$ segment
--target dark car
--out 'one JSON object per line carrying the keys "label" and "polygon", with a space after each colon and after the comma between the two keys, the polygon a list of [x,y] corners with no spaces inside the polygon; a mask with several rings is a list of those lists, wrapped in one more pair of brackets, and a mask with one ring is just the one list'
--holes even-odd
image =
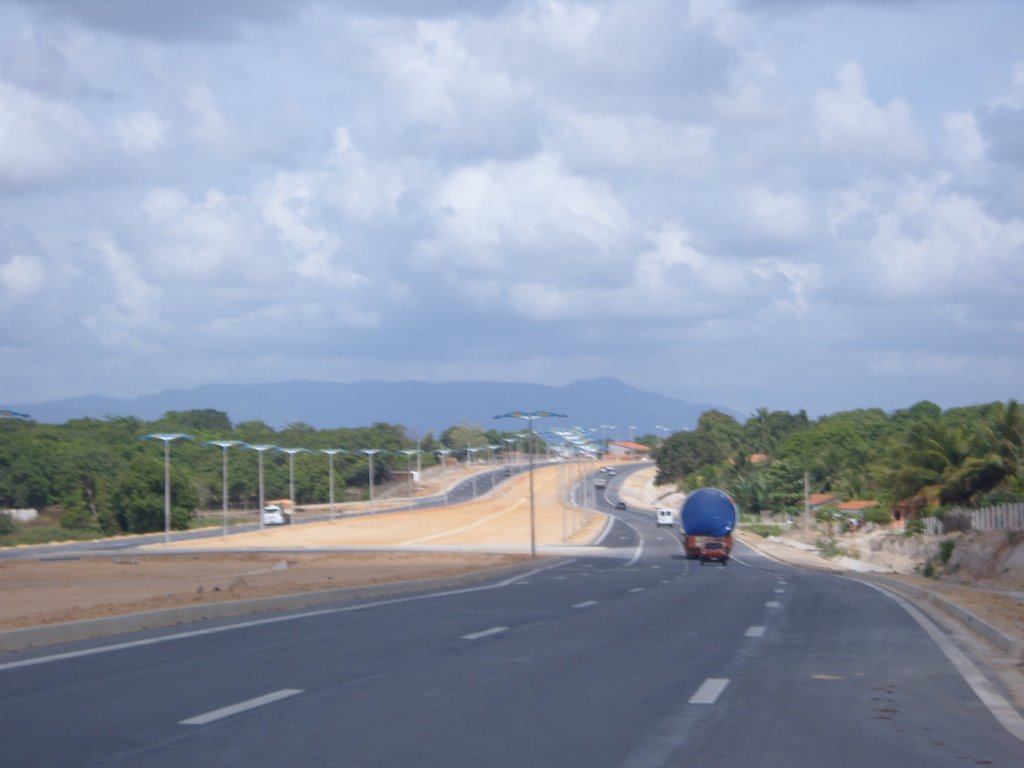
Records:
{"label": "dark car", "polygon": [[618,510],[623,510],[627,509],[627,506],[625,502],[620,500],[621,501],[616,502],[615,507]]}

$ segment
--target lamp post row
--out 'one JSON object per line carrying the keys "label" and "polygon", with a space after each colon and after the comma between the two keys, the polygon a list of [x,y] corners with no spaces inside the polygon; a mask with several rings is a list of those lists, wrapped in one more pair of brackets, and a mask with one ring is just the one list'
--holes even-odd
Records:
{"label": "lamp post row", "polygon": [[[340,453],[349,453],[343,449],[323,449],[285,448],[269,444],[251,444],[235,440],[214,440],[202,443],[206,446],[219,446],[222,450],[222,536],[227,534],[228,478],[228,449],[237,446],[258,452],[259,494],[259,508],[261,512],[265,506],[265,493],[263,467],[263,454],[270,449],[289,454],[289,497],[294,506],[295,498],[294,458],[297,453],[320,452],[328,455],[329,483],[329,506],[331,519],[334,519],[334,457]],[[510,446],[518,441],[518,437],[529,438],[530,533],[531,557],[536,557],[535,509],[532,444],[534,432],[533,421],[543,418],[567,418],[567,415],[544,411],[513,411],[493,417],[496,419],[517,418],[528,421],[528,432],[513,438],[502,438]],[[164,513],[165,523],[164,542],[170,542],[170,443],[180,439],[195,440],[192,436],[182,433],[150,433],[139,438],[161,440],[164,444]],[[380,449],[358,449],[368,458],[368,477],[370,502],[374,502],[374,455],[387,451]],[[412,497],[411,486],[411,456],[417,454],[417,467],[420,467],[419,457],[422,452],[417,448],[396,451],[407,456],[410,506]],[[490,450],[492,465],[494,460],[494,451],[502,449],[501,445],[495,444],[477,448],[467,447],[467,459],[486,448]],[[452,451],[444,449],[436,451],[441,458],[442,473],[446,472],[446,457]],[[601,446],[604,447],[604,429],[616,429],[615,425],[602,424]],[[263,514],[259,514],[260,531],[264,528]],[[656,425],[657,430],[668,433],[668,427]],[[638,427],[629,425],[631,431]]]}
{"label": "lamp post row", "polygon": [[[236,440],[212,440],[201,444],[205,446],[216,446],[222,448],[222,535],[227,536],[228,498],[228,451],[231,447],[238,446],[244,449],[258,451],[259,511],[265,508],[264,466],[263,454],[271,450],[289,454],[289,497],[294,506],[295,493],[294,458],[297,453],[320,452],[328,455],[329,480],[329,507],[331,519],[334,519],[334,457],[340,453],[350,453],[343,449],[325,449],[285,448],[270,444],[251,444]],[[170,443],[179,440],[194,440],[193,436],[182,433],[151,433],[140,437],[140,439],[161,440],[164,445],[164,542],[168,543],[170,539],[171,517],[170,452]],[[368,458],[368,473],[370,502],[374,502],[374,455],[387,451],[380,449],[360,449]],[[416,453],[419,467],[420,449],[407,449],[396,452],[408,456],[407,466],[411,484],[411,456]],[[441,457],[442,473],[446,471],[444,459],[452,451],[444,449],[436,451]],[[264,530],[263,515],[259,513],[259,529]],[[501,446],[489,446],[492,451]]]}

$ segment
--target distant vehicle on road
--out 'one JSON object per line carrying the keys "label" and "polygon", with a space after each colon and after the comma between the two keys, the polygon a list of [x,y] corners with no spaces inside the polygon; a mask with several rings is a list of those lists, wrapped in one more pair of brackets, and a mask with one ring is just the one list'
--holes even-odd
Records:
{"label": "distant vehicle on road", "polygon": [[[734,502],[725,492],[715,488],[701,488],[688,495],[681,509],[680,515],[685,554],[688,559],[700,559],[702,564],[710,560],[727,561],[733,544],[732,533],[738,519],[738,511]],[[708,544],[720,545],[706,550]]]}
{"label": "distant vehicle on road", "polygon": [[657,526],[660,527],[666,525],[670,527],[674,526],[674,510],[667,508],[659,508],[657,511]]}
{"label": "distant vehicle on road", "polygon": [[627,506],[625,502],[621,500],[617,501],[614,507],[618,510],[626,510]]}
{"label": "distant vehicle on road", "polygon": [[607,485],[607,480],[603,477],[599,476],[595,481],[595,488],[605,488]]}
{"label": "distant vehicle on road", "polygon": [[291,515],[289,511],[276,504],[271,504],[264,507],[262,515],[264,525],[282,525],[291,523]]}

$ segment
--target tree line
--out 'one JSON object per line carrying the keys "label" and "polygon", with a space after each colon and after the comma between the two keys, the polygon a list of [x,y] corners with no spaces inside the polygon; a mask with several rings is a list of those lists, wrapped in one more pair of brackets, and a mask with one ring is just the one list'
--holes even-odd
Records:
{"label": "tree line", "polygon": [[[323,449],[343,449],[333,460],[337,500],[366,498],[369,486],[369,460],[363,449],[379,449],[373,460],[374,484],[386,483],[396,471],[405,471],[409,460],[397,451],[420,450],[420,467],[437,465],[441,449],[463,457],[469,449],[482,449],[516,439],[519,451],[542,452],[544,441],[466,424],[451,427],[436,438],[430,432],[421,439],[412,439],[401,425],[382,423],[356,428],[318,429],[303,423],[289,424],[278,431],[260,420],[232,424],[226,413],[210,409],[169,412],[154,422],[128,417],[71,420],[59,426],[22,419],[0,419],[0,507],[45,509],[49,518],[59,520],[61,528],[110,535],[163,530],[164,480],[163,443],[139,438],[151,433],[183,433],[195,438],[171,443],[172,528],[187,528],[195,510],[221,508],[223,490],[223,449],[204,442],[234,440],[243,443],[307,449],[312,452],[295,456],[295,503],[324,503],[329,497],[328,455],[314,452]],[[254,509],[258,504],[258,453],[238,446],[229,448],[228,503],[237,508]],[[266,498],[285,498],[290,493],[289,457],[281,452],[264,453],[264,481]],[[0,514],[0,524],[10,529],[10,519]]]}
{"label": "tree line", "polygon": [[689,489],[712,484],[730,492],[744,513],[768,511],[793,514],[802,511],[806,481],[811,492],[831,493],[848,500],[858,499],[879,501],[877,514],[884,518],[897,509],[908,518],[940,513],[950,506],[976,507],[1024,499],[1024,413],[1015,400],[944,410],[929,400],[889,413],[879,409],[860,409],[809,419],[805,411],[792,413],[761,408],[742,423],[728,415],[715,410],[704,412],[694,430],[674,433],[657,448],[658,483],[676,482]]}

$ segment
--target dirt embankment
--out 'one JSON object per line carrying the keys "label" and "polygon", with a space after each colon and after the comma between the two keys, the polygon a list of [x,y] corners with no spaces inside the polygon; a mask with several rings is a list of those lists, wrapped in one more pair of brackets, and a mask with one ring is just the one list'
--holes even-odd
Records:
{"label": "dirt embankment", "polygon": [[[265,531],[146,547],[127,554],[66,560],[0,560],[0,629],[10,629],[187,605],[287,594],[299,592],[445,577],[522,562],[529,558],[532,527],[538,548],[589,543],[605,525],[603,515],[581,513],[563,502],[565,489],[560,466],[535,470],[535,525],[531,526],[528,477],[517,476],[483,499],[447,507],[344,518],[335,521],[269,528]],[[394,548],[390,551],[360,552],[345,551],[321,552],[334,549]],[[288,554],[271,553],[267,550],[288,550]]]}

